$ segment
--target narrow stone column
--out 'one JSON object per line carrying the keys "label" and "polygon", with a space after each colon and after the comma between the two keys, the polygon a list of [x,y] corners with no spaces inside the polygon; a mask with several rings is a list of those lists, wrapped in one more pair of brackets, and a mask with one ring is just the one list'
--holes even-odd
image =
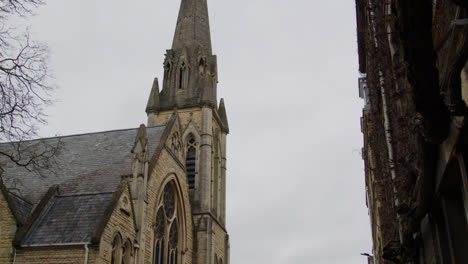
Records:
{"label": "narrow stone column", "polygon": [[227,136],[225,132],[221,132],[221,138],[220,142],[221,146],[221,183],[220,208],[220,215],[221,221],[225,227],[226,206],[226,152],[226,136]]}

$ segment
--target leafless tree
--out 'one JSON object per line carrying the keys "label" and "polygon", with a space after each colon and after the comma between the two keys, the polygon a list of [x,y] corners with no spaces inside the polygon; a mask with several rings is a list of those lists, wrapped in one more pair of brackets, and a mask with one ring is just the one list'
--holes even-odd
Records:
{"label": "leafless tree", "polygon": [[11,19],[16,16],[25,17],[31,15],[34,9],[43,4],[45,0],[0,0],[0,142],[14,142],[6,145],[12,145],[5,149],[0,149],[0,155],[5,157],[17,165],[22,166],[29,170],[42,169],[47,167],[49,162],[58,150],[57,146],[33,147],[23,142],[37,136],[37,126],[45,123],[43,107],[51,103],[49,94],[55,88],[51,84],[51,77],[47,62],[48,58],[48,51],[47,46],[31,39],[30,35],[27,30],[22,31],[10,24]]}

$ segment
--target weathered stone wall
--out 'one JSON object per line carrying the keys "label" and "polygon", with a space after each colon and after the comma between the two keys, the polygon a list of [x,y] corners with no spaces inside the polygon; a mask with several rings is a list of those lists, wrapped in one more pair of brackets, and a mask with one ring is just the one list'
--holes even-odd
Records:
{"label": "weathered stone wall", "polygon": [[[21,249],[17,250],[16,255],[16,264],[42,264],[46,263],[61,264],[69,264],[84,263],[85,259],[85,250],[84,245],[83,247],[63,248],[52,248],[32,249],[34,248],[26,249]],[[98,250],[95,248],[89,248],[88,257],[88,263],[91,264],[97,263],[96,258]]]}
{"label": "weathered stone wall", "polygon": [[[226,240],[226,236],[227,234],[223,228],[217,223],[215,223],[214,226],[214,234],[215,246],[214,250],[215,254],[218,258],[222,259],[223,263],[226,263],[226,259],[225,254],[227,249]],[[218,262],[214,262],[212,263],[216,263]]]}
{"label": "weathered stone wall", "polygon": [[[364,150],[363,156],[366,169],[366,183],[376,263],[386,263],[391,260],[396,262],[429,263],[434,257],[425,253],[434,251],[424,247],[422,241],[430,236],[430,217],[434,210],[434,200],[439,197],[438,190],[434,188],[436,176],[445,161],[440,158],[454,153],[452,148],[456,141],[449,132],[452,122],[459,120],[461,115],[466,115],[466,104],[468,97],[466,62],[468,55],[468,27],[453,26],[453,19],[465,18],[468,12],[452,0],[438,0],[432,2],[356,0],[360,60],[360,71],[365,74],[369,91],[370,109],[365,111],[363,118]],[[443,147],[446,141],[454,142],[446,152]],[[421,254],[424,251],[426,256],[425,260]]]}
{"label": "weathered stone wall", "polygon": [[[191,121],[194,123],[198,131],[201,131],[201,107],[193,107],[191,108],[177,109],[178,115],[183,128]],[[166,125],[172,115],[173,115],[174,111],[162,111],[158,113],[148,113],[148,126],[153,126],[162,125]]]}
{"label": "weathered stone wall", "polygon": [[0,263],[11,263],[13,259],[14,250],[12,246],[12,242],[14,238],[17,227],[16,225],[16,221],[8,205],[8,203],[2,192],[0,192],[0,252]]}
{"label": "weathered stone wall", "polygon": [[127,241],[131,241],[133,248],[136,237],[136,232],[134,226],[133,219],[133,215],[131,210],[127,210],[126,208],[130,208],[130,204],[131,200],[128,188],[124,188],[124,190],[121,195],[116,206],[113,211],[105,228],[102,234],[101,239],[99,245],[99,253],[97,257],[96,263],[103,264],[107,264],[111,262],[112,246],[113,240],[116,235],[120,234],[122,241],[122,245]]}

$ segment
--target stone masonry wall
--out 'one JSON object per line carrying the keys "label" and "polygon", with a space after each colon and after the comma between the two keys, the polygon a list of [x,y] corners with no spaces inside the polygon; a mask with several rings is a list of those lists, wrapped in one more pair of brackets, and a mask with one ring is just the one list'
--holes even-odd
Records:
{"label": "stone masonry wall", "polygon": [[[16,264],[42,264],[46,263],[63,264],[69,264],[84,263],[85,259],[85,250],[84,245],[83,247],[63,248],[54,248],[32,249],[21,249],[17,251],[16,260]],[[95,261],[97,253],[97,248],[89,248],[88,259],[88,264],[92,264],[96,263]]]}
{"label": "stone masonry wall", "polygon": [[0,217],[1,215],[0,222],[0,263],[12,263],[13,252],[12,241],[15,235],[16,229],[16,221],[8,205],[7,201],[0,191]]}
{"label": "stone masonry wall", "polygon": [[[192,120],[198,131],[201,131],[201,108],[197,107],[193,107],[195,108],[178,109],[179,118],[181,123],[182,127],[185,128],[189,121]],[[156,114],[151,112],[148,116],[148,126],[166,125],[173,113],[173,111],[164,111]]]}
{"label": "stone masonry wall", "polygon": [[184,169],[178,165],[171,154],[164,148],[156,165],[150,175],[148,186],[148,204],[146,214],[146,230],[149,230],[145,234],[146,238],[145,247],[147,249],[145,252],[145,259],[144,263],[150,264],[152,258],[153,240],[154,238],[153,227],[155,216],[155,208],[159,194],[163,190],[164,186],[169,179],[169,177],[176,177],[180,185],[182,194],[182,205],[184,206],[186,231],[185,238],[186,236],[186,249],[183,248],[182,260],[184,264],[192,264],[192,259],[193,251],[192,220],[190,204],[188,192],[188,187]]}

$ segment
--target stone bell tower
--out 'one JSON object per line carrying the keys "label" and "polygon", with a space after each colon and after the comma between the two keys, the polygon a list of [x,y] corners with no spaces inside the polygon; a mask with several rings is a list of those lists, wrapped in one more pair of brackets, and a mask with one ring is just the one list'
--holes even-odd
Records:
{"label": "stone bell tower", "polygon": [[181,122],[185,152],[186,175],[196,234],[197,262],[206,264],[229,263],[229,241],[226,229],[226,198],[226,137],[229,131],[226,111],[223,99],[217,104],[217,85],[218,81],[217,66],[217,58],[212,53],[207,0],[181,0],[181,5],[172,46],[172,49],[166,51],[164,63],[164,75],[161,92],[159,88],[159,83],[157,77],[154,81],[146,110],[148,117],[148,126],[166,124],[173,114],[177,114]]}

